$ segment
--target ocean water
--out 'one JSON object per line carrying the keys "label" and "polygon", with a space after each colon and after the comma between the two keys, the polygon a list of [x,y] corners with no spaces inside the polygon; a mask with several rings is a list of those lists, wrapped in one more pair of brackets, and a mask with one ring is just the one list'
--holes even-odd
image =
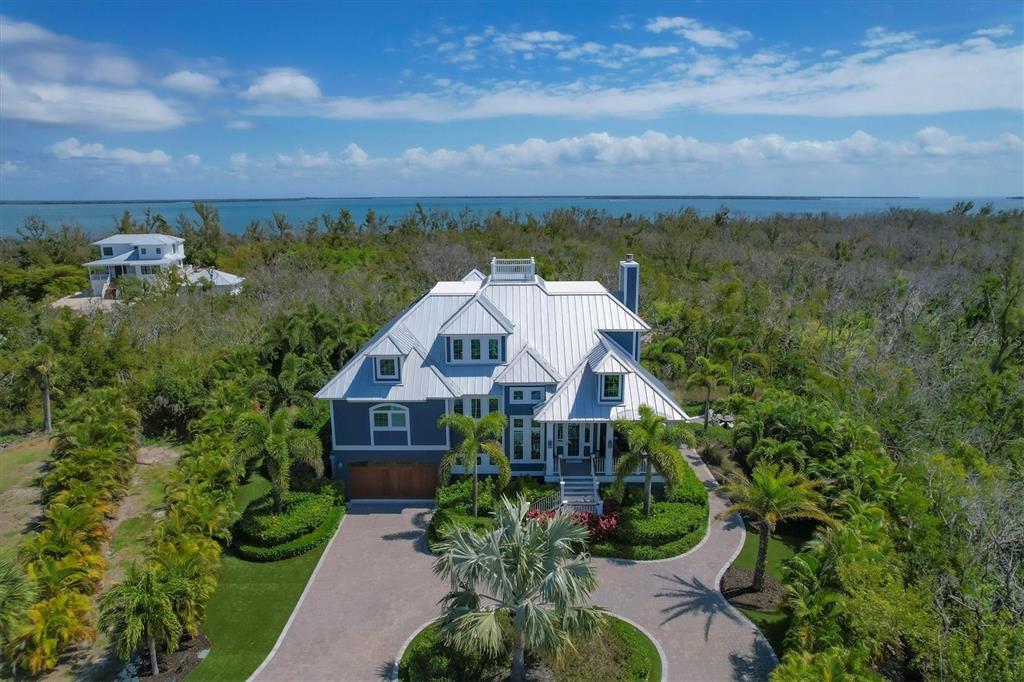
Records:
{"label": "ocean water", "polygon": [[[784,213],[829,213],[842,216],[856,214],[882,212],[894,207],[944,212],[960,200],[971,200],[978,207],[991,203],[996,210],[1024,209],[1024,198],[985,197],[654,197],[560,196],[556,197],[463,197],[333,198],[209,201],[218,207],[222,224],[227,231],[241,233],[253,219],[267,220],[274,211],[285,214],[294,225],[327,213],[336,216],[341,208],[349,209],[358,225],[371,207],[378,216],[394,220],[411,212],[418,202],[426,210],[437,208],[456,214],[466,209],[485,215],[498,210],[505,214],[532,214],[537,217],[558,208],[575,207],[605,211],[616,217],[628,214],[649,216],[676,211],[691,206],[703,215],[711,215],[726,205],[732,214],[753,217]],[[162,214],[173,225],[181,212],[195,218],[190,201],[156,201],[120,203],[0,203],[0,236],[13,235],[28,216],[38,215],[53,225],[78,222],[89,234],[102,235],[111,232],[117,217],[127,209],[140,220],[147,208]]]}

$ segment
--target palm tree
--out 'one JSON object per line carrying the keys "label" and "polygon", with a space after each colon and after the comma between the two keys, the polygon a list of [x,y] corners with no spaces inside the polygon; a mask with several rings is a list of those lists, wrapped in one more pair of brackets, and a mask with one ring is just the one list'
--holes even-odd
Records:
{"label": "palm tree", "polygon": [[277,376],[267,375],[257,381],[255,388],[270,395],[268,410],[272,412],[283,406],[305,407],[316,403],[311,390],[323,383],[323,377],[311,362],[289,351],[283,358]]}
{"label": "palm tree", "polygon": [[704,430],[707,431],[709,425],[711,397],[713,392],[720,386],[732,385],[726,368],[703,357],[698,357],[695,362],[695,369],[686,380],[686,387],[691,388],[705,388],[704,425]]}
{"label": "palm tree", "polygon": [[60,652],[71,643],[86,641],[93,637],[94,632],[90,619],[92,604],[90,597],[76,592],[63,592],[48,599],[36,603],[29,607],[25,618],[15,631],[5,651],[14,665],[26,668],[34,675],[55,667],[58,663]]}
{"label": "palm tree", "polygon": [[41,342],[35,344],[29,352],[26,361],[25,373],[29,379],[35,382],[40,390],[43,413],[43,427],[44,433],[50,434],[52,430],[51,390],[51,377],[56,356],[51,346],[45,342]]}
{"label": "palm tree", "polygon": [[251,411],[239,417],[238,427],[242,448],[253,458],[261,458],[267,477],[271,481],[275,515],[283,512],[283,494],[289,490],[291,464],[297,461],[311,466],[319,476],[323,474],[322,448],[318,437],[311,431],[292,428],[295,417],[294,408],[281,407],[268,418],[259,412]]}
{"label": "palm tree", "polygon": [[655,470],[663,477],[670,488],[680,480],[686,464],[678,448],[684,444],[693,447],[696,442],[691,431],[681,426],[671,426],[665,417],[658,415],[649,405],[640,405],[639,410],[639,419],[635,421],[616,420],[613,428],[626,436],[628,450],[621,455],[614,467],[615,486],[621,489],[627,477],[645,463],[644,504],[644,515],[651,515],[652,479]]}
{"label": "palm tree", "polygon": [[160,544],[152,552],[152,558],[162,577],[166,579],[170,587],[170,597],[174,612],[178,617],[185,632],[194,637],[198,634],[206,607],[217,585],[216,570],[220,563],[217,559],[212,560],[202,540],[193,537],[185,536],[175,544]]}
{"label": "palm tree", "polygon": [[133,562],[129,567],[123,581],[110,588],[100,599],[100,626],[109,636],[117,654],[125,660],[144,642],[147,646],[153,675],[158,675],[157,645],[176,645],[182,634],[182,625],[173,608],[173,591],[169,582],[159,574],[154,566],[145,565],[141,568]]}
{"label": "palm tree", "polygon": [[451,470],[455,465],[461,465],[464,472],[472,469],[472,516],[478,516],[478,456],[482,453],[486,453],[492,463],[498,467],[497,488],[502,490],[511,478],[510,464],[498,440],[507,426],[507,418],[501,413],[491,413],[478,420],[466,415],[454,413],[444,414],[438,421],[439,428],[452,428],[462,440],[457,447],[442,457],[439,467],[439,478],[446,482],[450,480]]}
{"label": "palm tree", "polygon": [[723,519],[737,513],[744,513],[753,517],[759,531],[759,543],[752,588],[759,593],[763,587],[767,550],[770,537],[779,522],[797,519],[812,519],[830,523],[832,518],[820,508],[821,497],[816,488],[820,484],[794,472],[790,465],[781,466],[762,461],[754,469],[749,479],[739,474],[721,488],[731,498],[732,504],[717,516]]}
{"label": "palm tree", "polygon": [[493,656],[506,649],[506,631],[511,630],[512,667],[510,680],[518,682],[524,679],[526,651],[556,652],[569,645],[572,637],[587,636],[603,622],[603,610],[588,604],[590,593],[597,585],[587,552],[578,552],[587,539],[587,531],[573,522],[569,513],[559,513],[547,523],[525,519],[530,505],[521,494],[514,502],[503,497],[495,513],[495,530],[483,535],[458,525],[438,547],[439,555],[433,566],[434,573],[449,580],[450,590],[444,598],[444,631],[457,649]]}
{"label": "palm tree", "polygon": [[668,337],[646,346],[643,351],[644,365],[652,369],[655,375],[664,380],[672,380],[682,375],[686,369],[686,363],[684,355],[685,347],[682,341],[675,337]]}
{"label": "palm tree", "polygon": [[0,650],[2,650],[10,640],[16,628],[24,619],[27,609],[36,601],[37,591],[35,584],[20,566],[12,559],[8,557],[0,557]]}

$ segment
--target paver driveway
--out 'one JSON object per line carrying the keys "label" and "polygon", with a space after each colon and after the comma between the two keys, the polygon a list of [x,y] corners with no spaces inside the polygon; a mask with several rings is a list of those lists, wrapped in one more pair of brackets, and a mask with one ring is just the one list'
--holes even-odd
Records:
{"label": "paver driveway", "polygon": [[[430,512],[427,508],[392,504],[355,504],[325,554],[278,646],[254,676],[259,680],[286,680],[366,682],[389,678],[398,651],[416,629],[439,614],[438,602],[445,587],[431,572],[432,557],[426,550],[425,531]],[[666,656],[668,681],[760,680],[777,664],[774,653],[758,630],[728,604],[717,588],[719,576],[741,547],[745,536],[740,522],[713,520],[705,542],[684,556],[658,562],[631,562],[595,559],[599,583],[593,602],[642,626],[657,640]],[[686,454],[707,486],[714,487],[713,478],[692,450]],[[714,493],[710,497],[713,515],[724,507],[724,501]]]}

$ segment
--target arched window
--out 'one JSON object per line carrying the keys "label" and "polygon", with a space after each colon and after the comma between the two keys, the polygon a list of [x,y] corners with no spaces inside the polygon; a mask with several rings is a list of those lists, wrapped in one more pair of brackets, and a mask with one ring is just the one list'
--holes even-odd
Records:
{"label": "arched window", "polygon": [[[370,409],[371,444],[377,444],[378,434],[382,436],[380,440],[387,441],[387,444],[396,445],[395,437],[389,434],[398,433],[405,433],[402,445],[409,445],[409,411],[407,407],[396,404],[379,404]],[[390,435],[384,436],[385,433]]]}

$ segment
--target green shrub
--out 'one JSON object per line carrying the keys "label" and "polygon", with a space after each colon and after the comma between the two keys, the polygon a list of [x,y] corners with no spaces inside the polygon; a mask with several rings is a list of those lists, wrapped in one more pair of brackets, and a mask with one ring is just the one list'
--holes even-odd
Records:
{"label": "green shrub", "polygon": [[323,495],[315,493],[289,492],[283,496],[283,514],[273,514],[273,500],[270,494],[255,501],[248,506],[237,526],[244,543],[268,547],[273,547],[302,536],[323,525],[335,503],[333,495]]}
{"label": "green shrub", "polygon": [[510,666],[510,655],[506,653],[494,659],[477,654],[462,653],[441,641],[441,634],[438,626],[434,624],[421,631],[408,646],[400,662],[398,679],[404,682],[460,682],[464,680],[484,680],[495,679]]}
{"label": "green shrub", "polygon": [[333,534],[345,512],[344,507],[331,507],[324,523],[312,531],[281,544],[269,547],[245,544],[238,544],[235,548],[236,553],[244,559],[259,562],[273,562],[301,555],[322,545],[328,541]]}
{"label": "green shrub", "polygon": [[528,502],[534,502],[558,491],[560,486],[553,484],[546,484],[530,477],[515,477],[501,494],[513,499],[518,495],[522,494]]}
{"label": "green shrub", "polygon": [[627,508],[622,511],[622,519],[614,535],[614,540],[619,543],[631,545],[661,545],[676,541],[706,523],[707,513],[706,507],[675,502],[655,502],[652,506],[652,513],[650,517],[644,516],[641,505]]}
{"label": "green shrub", "polygon": [[643,561],[664,559],[678,556],[693,548],[703,539],[706,527],[702,527],[693,531],[674,541],[659,546],[645,545],[633,545],[612,541],[597,543],[590,546],[591,555],[606,557]]}
{"label": "green shrub", "polygon": [[339,505],[343,504],[345,500],[344,489],[344,481],[339,479],[334,479],[322,477],[317,477],[300,480],[293,479],[291,483],[292,490],[296,492],[301,492],[314,493],[322,495],[329,495],[334,498],[335,504]]}
{"label": "green shrub", "polygon": [[703,483],[697,476],[691,466],[685,466],[681,480],[670,491],[666,493],[665,498],[667,502],[688,503],[694,505],[701,506],[706,508],[708,496],[708,492]]}
{"label": "green shrub", "polygon": [[432,544],[443,540],[448,529],[454,525],[461,525],[469,527],[479,532],[484,532],[494,529],[493,519],[490,515],[473,517],[470,513],[462,513],[459,509],[437,509],[433,514],[427,530],[428,543]]}
{"label": "green shrub", "polygon": [[[472,477],[463,477],[447,485],[438,487],[435,496],[438,509],[455,509],[467,514],[472,512]],[[481,515],[486,515],[492,513],[494,509],[494,479],[482,476],[478,481],[478,510]]]}

